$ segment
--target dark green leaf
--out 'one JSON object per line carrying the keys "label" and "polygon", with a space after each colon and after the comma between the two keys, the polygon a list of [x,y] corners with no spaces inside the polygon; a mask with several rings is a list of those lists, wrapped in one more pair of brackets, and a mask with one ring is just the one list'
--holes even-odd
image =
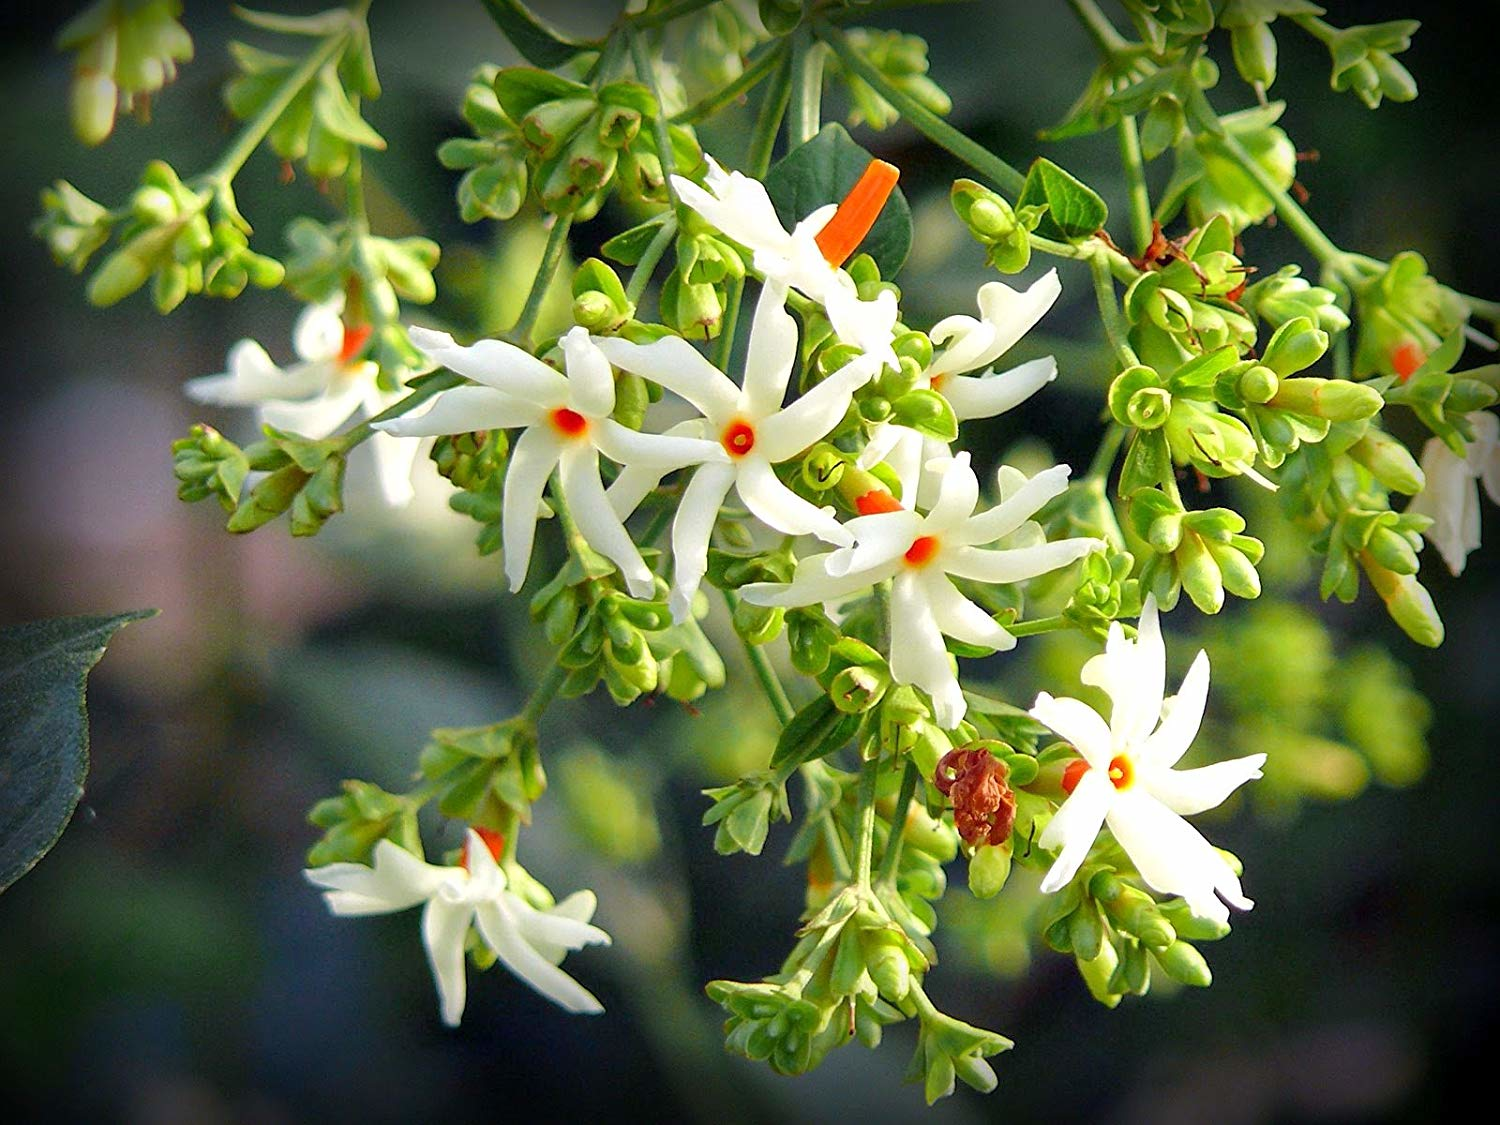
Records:
{"label": "dark green leaf", "polygon": [[88,732],[84,696],[86,675],[102,655],[111,636],[123,625],[155,614],[149,609],[117,615],[62,618],[19,625],[0,631],[0,891],[27,872],[58,840],[82,794],[88,760]]}
{"label": "dark green leaf", "polygon": [[568,39],[544,24],[518,0],[483,0],[484,6],[492,18],[519,53],[529,62],[537,66],[550,69],[563,66],[589,47]]}
{"label": "dark green leaf", "polygon": [[827,695],[820,695],[800,710],[783,729],[770,763],[773,769],[788,771],[805,762],[822,757],[836,750],[852,737],[859,724],[860,716],[846,714],[837,710]]}
{"label": "dark green leaf", "polygon": [[1057,165],[1044,158],[1039,158],[1031,165],[1016,206],[1047,206],[1035,231],[1042,237],[1078,242],[1092,235],[1104,226],[1108,216],[1107,206],[1098,194]]}
{"label": "dark green leaf", "polygon": [[[819,207],[840,203],[874,158],[838,124],[827,124],[816,137],[788,153],[768,171],[764,183],[782,222],[789,230]],[[875,261],[883,278],[893,277],[908,256],[912,239],[911,212],[900,188],[894,189],[879,217],[855,253],[868,253]]]}

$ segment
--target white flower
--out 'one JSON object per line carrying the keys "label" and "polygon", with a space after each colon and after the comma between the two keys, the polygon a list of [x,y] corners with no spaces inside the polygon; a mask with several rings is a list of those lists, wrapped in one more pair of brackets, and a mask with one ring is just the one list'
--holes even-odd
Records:
{"label": "white flower", "polygon": [[860,300],[854,280],[840,266],[868,232],[895,182],[896,171],[891,165],[875,160],[843,204],[826,204],[786,231],[763,184],[736,171],[727,172],[708,156],[707,190],[681,176],[671,177],[678,198],[729,237],[752,251],[754,269],[768,281],[778,282],[823,305],[836,335],[887,365],[900,366],[891,345],[898,312],[895,295],[885,290],[873,301]]}
{"label": "white flower", "polygon": [[1476,439],[1469,443],[1464,458],[1457,457],[1441,439],[1431,438],[1425,444],[1420,464],[1427,483],[1409,505],[1406,512],[1432,517],[1434,522],[1422,535],[1436,548],[1455,577],[1464,571],[1467,554],[1481,545],[1481,520],[1478,482],[1482,479],[1485,490],[1493,502],[1500,504],[1500,419],[1484,410],[1472,415]]}
{"label": "white flower", "polygon": [[1184,817],[1218,806],[1243,783],[1262,776],[1263,753],[1189,770],[1173,769],[1199,731],[1207,696],[1209,669],[1207,654],[1200,650],[1176,697],[1164,701],[1165,654],[1154,596],[1147,596],[1134,642],[1126,639],[1118,622],[1111,625],[1104,653],[1091,659],[1082,669],[1082,682],[1101,688],[1113,702],[1109,724],[1083,701],[1040,693],[1029,714],[1076,746],[1086,766],[1071,792],[1041,835],[1041,847],[1062,849],[1042,884],[1042,891],[1055,892],[1070,882],[1084,861],[1102,825],[1106,824],[1148,885],[1162,894],[1181,895],[1194,915],[1226,922],[1229,912],[1216,896],[1243,910],[1252,907],[1230,865]]}
{"label": "white flower", "polygon": [[[684,340],[673,336],[641,346],[618,338],[599,339],[598,346],[614,365],[663,385],[696,406],[706,417],[674,426],[673,434],[711,439],[719,456],[698,467],[684,491],[673,526],[674,579],[670,602],[676,620],[685,620],[706,568],[710,538],[721,505],[730,489],[735,488],[750,511],[767,526],[789,535],[813,534],[838,545],[853,544],[853,537],[837,520],[831,507],[820,508],[795,495],[777,477],[771,466],[801,453],[843,420],[854,392],[873,376],[876,361],[864,356],[852,361],[785,407],[781,404],[797,357],[797,325],[784,308],[785,288],[768,282],[759,297],[747,351],[743,388],[737,386]],[[619,510],[631,510],[665,473],[632,466],[612,486],[609,497]]]}
{"label": "white flower", "polygon": [[[949,401],[958,422],[995,416],[1014,408],[1056,377],[1056,360],[1050,356],[1027,362],[997,375],[990,366],[1028,332],[1054,304],[1061,291],[1056,271],[1052,269],[1022,292],[999,281],[986,283],[978,291],[979,318],[956,314],[937,323],[929,334],[936,351],[915,387],[937,391]],[[945,443],[894,423],[886,423],[875,430],[858,463],[865,469],[885,460],[903,484],[903,495],[914,495],[912,487],[931,487],[920,478],[922,465],[949,453]],[[919,503],[929,504],[933,497],[918,494]],[[985,367],[978,377],[965,374]]]}
{"label": "white flower", "polygon": [[891,577],[890,664],[895,681],[917,685],[931,696],[939,726],[951,730],[962,720],[967,705],[943,640],[945,635],[968,644],[1006,651],[1015,645],[1015,637],[955,587],[949,576],[989,583],[1016,583],[1062,567],[1106,545],[1097,539],[1073,538],[1008,549],[987,549],[982,547],[1017,532],[1048,500],[1066,490],[1069,467],[1056,466],[1019,485],[994,508],[975,514],[979,485],[965,452],[927,467],[942,474],[937,499],[926,516],[901,507],[856,518],[844,525],[856,540],[854,547],[801,559],[791,584],[750,584],[740,591],[746,600],[759,605],[798,606],[841,600]]}
{"label": "white flower", "polygon": [[[382,390],[377,383],[378,368],[373,362],[359,359],[371,333],[369,325],[346,326],[341,319],[345,299],[341,293],[329,301],[305,307],[294,326],[293,347],[300,361],[284,369],[277,366],[258,342],[242,339],[229,350],[226,373],[192,379],[184,387],[194,401],[223,406],[256,406],[258,422],[315,439],[327,438],[358,412],[368,417],[380,413],[404,396],[403,390]],[[410,477],[421,443],[378,433],[371,440],[379,483],[388,504],[404,506],[414,496]]]}
{"label": "white flower", "polygon": [[443,1022],[458,1026],[466,1001],[465,943],[472,923],[501,963],[529,986],[571,1013],[596,1013],[604,1010],[596,998],[558,967],[565,953],[592,944],[610,944],[609,934],[589,923],[597,904],[593,892],[580,890],[548,910],[538,910],[507,888],[507,878],[478,832],[468,831],[465,847],[466,866],[439,866],[426,863],[386,838],[375,844],[373,867],[352,863],[336,863],[303,871],[308,881],[323,889],[325,902],[335,915],[356,916],[395,913],[423,903],[422,937],[438,991]]}
{"label": "white flower", "polygon": [[691,463],[728,460],[718,443],[689,437],[643,433],[627,428],[610,417],[615,405],[615,385],[609,362],[582,327],[574,327],[561,339],[567,377],[520,348],[492,338],[467,347],[456,345],[449,334],[413,327],[411,340],[440,364],[482,385],[455,388],[437,395],[427,412],[378,424],[379,429],[398,435],[439,435],[490,429],[525,427],[510,452],[502,499],[502,534],[506,573],[513,591],[521,588],[528,572],[541,496],[554,467],[558,467],[561,489],[580,531],[589,544],[616,564],[634,597],[649,598],[654,592],[654,578],[622,523],[634,506],[617,512],[606,497],[599,470],[600,453],[624,466],[664,473]]}

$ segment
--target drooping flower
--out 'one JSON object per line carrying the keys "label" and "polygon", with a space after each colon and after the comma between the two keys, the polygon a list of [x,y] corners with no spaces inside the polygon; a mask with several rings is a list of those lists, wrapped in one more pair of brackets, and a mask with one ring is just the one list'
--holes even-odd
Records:
{"label": "drooping flower", "polygon": [[1500,420],[1486,410],[1472,415],[1475,437],[1468,445],[1464,458],[1457,457],[1441,439],[1431,438],[1425,444],[1420,462],[1426,484],[1409,505],[1406,511],[1433,518],[1433,525],[1422,533],[1427,542],[1436,547],[1452,574],[1459,575],[1465,568],[1467,554],[1481,546],[1480,480],[1492,502],[1500,504]]}
{"label": "drooping flower", "polygon": [[855,538],[855,546],[802,559],[790,584],[763,583],[744,586],[741,596],[754,604],[791,607],[842,600],[891,578],[890,663],[894,680],[915,685],[930,695],[939,725],[950,730],[962,720],[967,705],[942,637],[997,650],[1009,650],[1016,638],[954,585],[953,576],[988,583],[1016,583],[1065,566],[1106,545],[1098,539],[1074,538],[1010,548],[985,547],[1020,530],[1046,502],[1066,489],[1069,467],[1056,465],[1019,485],[995,507],[975,513],[980,489],[966,453],[928,465],[940,478],[937,499],[925,515],[899,505],[888,493],[873,494],[885,500],[861,506],[869,512],[843,525]]}
{"label": "drooping flower", "polygon": [[1107,825],[1146,883],[1161,894],[1181,895],[1194,915],[1226,922],[1229,912],[1217,896],[1243,910],[1253,907],[1229,863],[1184,817],[1218,806],[1241,784],[1262,776],[1263,752],[1187,771],[1174,768],[1198,733],[1207,697],[1209,665],[1206,653],[1200,650],[1175,698],[1165,700],[1165,653],[1154,596],[1146,597],[1135,640],[1127,640],[1119,623],[1111,624],[1104,653],[1092,658],[1081,671],[1082,682],[1102,689],[1113,703],[1109,723],[1084,701],[1041,693],[1029,714],[1073,744],[1083,757],[1065,774],[1064,787],[1070,794],[1039,837],[1042,848],[1062,848],[1042,884],[1042,891],[1055,892],[1068,884],[1083,863],[1102,826]]}
{"label": "drooping flower", "polygon": [[[772,466],[795,456],[826,435],[844,417],[854,392],[873,376],[877,362],[867,355],[855,359],[785,407],[781,406],[796,359],[798,337],[794,319],[784,309],[786,289],[773,281],[762,288],[748,345],[743,388],[736,385],[684,340],[672,336],[643,346],[618,338],[599,338],[597,345],[613,364],[669,388],[699,409],[705,418],[675,426],[673,433],[711,440],[719,456],[703,460],[684,491],[673,526],[674,578],[670,601],[676,620],[684,620],[706,569],[710,537],[721,505],[733,487],[752,513],[771,528],[791,535],[812,534],[838,545],[853,544],[853,537],[835,518],[832,507],[819,508],[793,493],[777,477]],[[645,466],[626,469],[609,493],[618,510],[633,508],[665,475]]]}
{"label": "drooping flower", "polygon": [[768,281],[781,283],[823,306],[836,335],[887,365],[899,366],[891,344],[898,313],[894,294],[884,290],[875,300],[860,300],[855,282],[841,267],[870,230],[896,182],[899,171],[884,161],[873,161],[842,203],[821,206],[786,231],[763,184],[736,171],[727,172],[709,157],[706,189],[681,176],[671,177],[679,199],[722,232],[752,251],[754,269]]}
{"label": "drooping flower", "polygon": [[601,1013],[599,1000],[558,967],[566,952],[594,944],[610,944],[610,935],[589,923],[597,904],[592,891],[578,891],[549,909],[539,910],[508,889],[506,876],[480,833],[471,829],[466,836],[464,862],[456,866],[431,865],[386,838],[375,844],[373,866],[353,863],[336,863],[303,871],[309,882],[324,890],[324,901],[336,916],[360,916],[399,912],[423,903],[422,938],[438,991],[442,1018],[448,1026],[458,1026],[466,1001],[465,944],[472,924],[502,964],[530,987],[571,1013]]}
{"label": "drooping flower", "polygon": [[[255,406],[259,423],[315,439],[329,437],[355,415],[375,416],[403,397],[404,391],[382,389],[377,381],[378,365],[362,357],[372,332],[369,324],[346,324],[342,318],[344,298],[341,293],[330,300],[304,308],[293,330],[293,349],[300,361],[283,369],[274,363],[259,342],[244,338],[230,349],[225,373],[191,379],[184,388],[193,401],[220,406]],[[411,475],[421,442],[378,433],[371,440],[379,484],[386,501],[394,506],[404,506],[413,496]]]}
{"label": "drooping flower", "polygon": [[[984,284],[978,292],[979,318],[963,314],[947,317],[934,326],[929,335],[937,350],[915,387],[937,391],[947,399],[958,421],[992,417],[1014,408],[1057,376],[1056,360],[1048,355],[997,374],[990,366],[1027,333],[1053,305],[1062,290],[1055,270],[1050,270],[1025,290],[1016,290],[998,280]],[[884,460],[902,482],[904,496],[921,481],[921,469],[928,461],[949,455],[945,443],[890,421],[876,428],[860,458],[861,467],[868,468]],[[918,497],[920,503],[931,504],[931,495]],[[966,374],[984,369],[980,376]]]}
{"label": "drooping flower", "polygon": [[629,429],[610,417],[615,407],[615,385],[609,362],[582,327],[574,327],[561,340],[567,376],[520,348],[499,340],[483,340],[469,347],[457,345],[449,334],[413,327],[411,340],[439,363],[481,385],[454,388],[437,395],[426,412],[377,424],[377,429],[403,436],[452,434],[496,428],[525,428],[511,450],[502,496],[502,535],[506,574],[514,592],[526,581],[543,490],[555,467],[559,470],[560,486],[579,530],[589,544],[616,564],[633,596],[647,598],[654,593],[654,579],[622,522],[635,505],[618,512],[607,498],[600,474],[599,453],[624,466],[663,474],[688,464],[728,460],[719,443],[692,437],[644,433]]}

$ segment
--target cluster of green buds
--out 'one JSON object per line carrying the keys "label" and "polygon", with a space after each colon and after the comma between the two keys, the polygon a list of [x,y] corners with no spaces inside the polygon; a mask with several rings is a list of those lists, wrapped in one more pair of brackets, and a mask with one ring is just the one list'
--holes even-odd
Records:
{"label": "cluster of green buds", "polygon": [[[663,29],[663,36],[674,45],[680,43],[680,49],[675,52],[678,72],[686,97],[693,101],[718,92],[739,79],[746,69],[745,61],[757,45],[765,40],[765,33],[752,17],[748,8],[730,4],[709,4],[673,21]],[[665,74],[658,73],[656,79],[659,86],[664,85]]]}
{"label": "cluster of green buds", "polygon": [[428,455],[439,473],[455,485],[456,491],[449,497],[449,506],[455,511],[468,516],[480,525],[475,546],[482,557],[502,549],[501,524],[503,501],[503,469],[509,453],[509,439],[505,430],[497,429],[456,435],[446,435],[436,439]]}
{"label": "cluster of green buds", "polygon": [[682,229],[676,241],[675,264],[664,280],[658,300],[662,322],[685,338],[703,340],[718,337],[732,285],[744,277],[745,265],[740,253],[733,244],[694,216]]}
{"label": "cluster of green buds", "polygon": [[[546,211],[583,220],[595,215],[613,184],[625,199],[665,200],[665,176],[652,125],[661,109],[647,87],[622,79],[596,89],[545,71],[522,66],[498,70],[491,81],[499,109],[517,132],[527,152],[532,188]],[[668,126],[673,167],[688,172],[703,161],[692,132],[677,126]]]}
{"label": "cluster of green buds", "polygon": [[1180,44],[1171,51],[1152,51],[1148,44],[1139,47],[1140,55],[1127,51],[1100,72],[1108,80],[1101,85],[1096,81],[1066,122],[1052,132],[1065,131],[1067,135],[1100,128],[1129,114],[1140,119],[1139,134],[1143,158],[1151,160],[1182,140],[1191,131],[1202,131],[1213,116],[1203,92],[1217,85],[1221,74],[1216,64],[1199,45]]}
{"label": "cluster of green buds", "polygon": [[1279,17],[1318,16],[1325,10],[1308,0],[1226,0],[1218,14],[1218,25],[1230,33],[1232,54],[1237,69],[1243,79],[1262,93],[1274,83],[1277,72],[1277,41],[1270,25]]}
{"label": "cluster of green buds", "polygon": [[111,306],[151,281],[153,301],[162,313],[172,311],[189,293],[234,298],[250,284],[269,289],[280,284],[285,273],[281,263],[248,248],[249,225],[237,209],[230,186],[222,180],[186,185],[166,162],[154,159],[144,169],[139,186],[122,209],[108,211],[62,181],[43,194],[43,214],[34,229],[48,244],[57,261],[81,273],[97,250],[113,237],[117,246],[92,273],[86,290],[90,301],[98,306]]}
{"label": "cluster of green buds", "polygon": [[1355,374],[1384,374],[1407,380],[1449,338],[1466,324],[1469,310],[1461,297],[1429,275],[1426,260],[1413,250],[1395,255],[1388,264],[1355,260],[1360,276],[1352,282],[1358,316],[1358,332],[1354,363]]}
{"label": "cluster of green buds", "polygon": [[1215,614],[1224,606],[1226,593],[1250,600],[1261,594],[1261,582],[1256,567],[1264,556],[1264,543],[1243,533],[1246,525],[1242,516],[1227,507],[1187,512],[1176,498],[1157,488],[1138,490],[1130,500],[1128,526],[1151,550],[1140,572],[1140,589],[1154,593],[1164,610],[1173,606],[1184,589],[1200,612]]}
{"label": "cluster of green buds", "polygon": [[[892,86],[935,115],[945,115],[952,109],[951,99],[928,75],[929,66],[927,42],[920,37],[893,30],[854,28],[847,33],[848,44]],[[886,129],[901,118],[895,108],[859,77],[841,66],[836,55],[828,60],[830,68],[846,85],[850,101],[849,125],[869,124],[874,129]]]}
{"label": "cluster of green buds", "polygon": [[1111,550],[1091,553],[1082,562],[1077,586],[1064,607],[1062,616],[1086,635],[1102,642],[1107,636],[1110,622],[1120,618],[1138,616],[1143,594],[1140,580],[1132,577],[1135,560],[1131,552]]}
{"label": "cluster of green buds", "polygon": [[1298,24],[1322,42],[1330,52],[1331,66],[1330,86],[1336,91],[1352,91],[1369,109],[1377,108],[1384,97],[1396,102],[1412,101],[1417,95],[1417,85],[1412,75],[1394,56],[1407,50],[1420,23],[1415,20],[1397,20],[1376,24],[1336,28],[1310,14],[1297,19]]}
{"label": "cluster of green buds", "polygon": [[531,806],[546,791],[547,779],[540,759],[535,724],[522,716],[491,725],[467,728],[440,728],[433,731],[419,758],[420,777],[444,816],[468,822],[485,821],[500,825],[514,822],[529,823]]}
{"label": "cluster of green buds", "polygon": [[[1439,437],[1459,456],[1464,456],[1467,445],[1475,436],[1471,419],[1473,412],[1487,408],[1497,401],[1497,390],[1493,383],[1493,368],[1461,372],[1451,370],[1463,353],[1463,332],[1455,331],[1405,379],[1378,381],[1389,384],[1383,391],[1388,402],[1407,406],[1432,433]],[[1412,489],[1391,485],[1392,490],[1412,494]]]}
{"label": "cluster of green buds", "polygon": [[1123,309],[1131,325],[1130,343],[1145,362],[1166,369],[1190,355],[1232,345],[1241,353],[1254,346],[1256,338],[1254,323],[1235,302],[1246,286],[1247,270],[1234,251],[1234,234],[1226,219],[1217,215],[1178,243],[1167,243],[1166,264],[1143,271],[1124,292]]}
{"label": "cluster of green buds", "polygon": [[[322,40],[304,59],[282,55],[234,41],[229,47],[239,73],[225,85],[223,96],[226,106],[237,119],[250,120],[283,100],[289,83],[297,90],[272,122],[265,138],[271,149],[285,161],[303,161],[309,173],[320,180],[342,177],[359,147],[383,151],[386,141],[360,116],[359,100],[378,98],[381,89],[372,55],[368,27],[363,16],[348,8],[335,8],[312,16],[292,17],[236,9],[247,23],[267,31]],[[308,74],[308,62],[325,60]]]}
{"label": "cluster of green buds", "polygon": [[[1194,916],[1180,898],[1159,902],[1137,882],[1139,877],[1106,864],[1089,864],[1059,895],[1043,917],[1043,939],[1054,951],[1073,954],[1080,974],[1095,1000],[1113,1009],[1125,995],[1145,995],[1150,987],[1154,967],[1170,979],[1195,987],[1208,987],[1213,974],[1193,941],[1218,940],[1229,933],[1229,923]],[[1239,860],[1220,850],[1238,873]]]}
{"label": "cluster of green buds", "polygon": [[446,169],[464,172],[456,189],[460,216],[464,222],[472,223],[484,218],[503,220],[513,218],[525,200],[528,183],[527,151],[518,128],[501,107],[493,89],[498,67],[487,65],[475,72],[466,88],[461,114],[474,133],[474,138],[455,137],[443,142],[437,150],[438,159]]}
{"label": "cluster of green buds", "polygon": [[1430,596],[1417,578],[1422,541],[1420,533],[1432,525],[1430,517],[1409,513],[1397,513],[1384,506],[1363,507],[1353,504],[1342,509],[1315,542],[1315,548],[1327,553],[1320,581],[1320,594],[1325,598],[1336,596],[1343,602],[1353,602],[1359,591],[1359,572],[1362,568],[1394,619],[1413,640],[1433,648],[1441,644],[1445,630]]}
{"label": "cluster of green buds", "polygon": [[1215,15],[1212,0],[1122,0],[1122,5],[1143,40],[1160,51],[1177,39],[1189,39],[1204,36],[1213,29]]}
{"label": "cluster of green buds", "polygon": [[1237,301],[1246,312],[1274,329],[1297,317],[1305,317],[1331,337],[1346,330],[1350,323],[1347,311],[1340,306],[1338,295],[1328,288],[1313,284],[1303,277],[1299,266],[1290,264],[1248,286]]}
{"label": "cluster of green buds", "polygon": [[1220,215],[1234,233],[1267,218],[1274,211],[1274,199],[1257,184],[1225,146],[1230,143],[1236,144],[1271,182],[1284,191],[1293,185],[1298,157],[1294,143],[1276,123],[1286,106],[1278,102],[1225,115],[1218,119],[1219,128],[1186,132],[1176,143],[1174,170],[1158,206],[1158,216],[1167,221],[1184,208],[1189,221],[1199,226]]}
{"label": "cluster of green buds", "polygon": [[970,233],[986,250],[986,261],[1001,273],[1016,273],[1027,268],[1032,250],[1028,235],[1035,230],[1042,216],[1043,209],[1033,205],[1014,208],[1001,196],[973,180],[957,179],[953,185],[950,198],[955,211]]}
{"label": "cluster of green buds", "polygon": [[373,848],[380,839],[389,838],[413,852],[421,849],[417,813],[421,802],[408,795],[391,793],[371,783],[358,780],[345,780],[340,795],[319,800],[308,812],[308,821],[324,833],[308,852],[308,865],[315,866],[336,862],[369,863]]}
{"label": "cluster of green buds", "polygon": [[193,42],[178,18],[183,10],[181,0],[97,0],[60,29],[56,42],[59,49],[74,53],[71,116],[74,133],[86,145],[99,145],[112,133],[118,109],[145,111],[151,95],[175,79],[177,64],[193,58]]}

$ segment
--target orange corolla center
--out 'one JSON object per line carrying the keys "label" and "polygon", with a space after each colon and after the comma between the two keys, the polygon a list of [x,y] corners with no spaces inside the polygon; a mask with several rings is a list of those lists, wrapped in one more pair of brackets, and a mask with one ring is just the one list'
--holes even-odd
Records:
{"label": "orange corolla center", "polygon": [[338,355],[338,362],[342,365],[346,365],[363,350],[372,333],[372,326],[368,324],[358,324],[354,325],[344,324],[343,329],[342,343]]}
{"label": "orange corolla center", "polygon": [[938,538],[933,536],[919,536],[912,543],[903,556],[909,565],[919,567],[927,565],[936,555],[940,547],[940,542]]}
{"label": "orange corolla center", "polygon": [[873,160],[843,200],[832,218],[814,238],[828,265],[837,268],[852,255],[874,224],[899,179],[899,170],[888,162]]}
{"label": "orange corolla center", "polygon": [[873,489],[857,498],[855,502],[856,509],[861,516],[894,512],[902,510],[902,505],[891,493],[882,489]]}
{"label": "orange corolla center", "polygon": [[[502,833],[490,828],[472,825],[471,830],[479,836],[497,863],[500,862],[505,843],[505,839]],[[465,844],[459,864],[467,871],[470,867],[469,846]]]}
{"label": "orange corolla center", "polygon": [[[1106,774],[1116,790],[1125,790],[1133,784],[1135,772],[1131,759],[1126,755],[1121,754],[1112,758]],[[1061,781],[1061,787],[1066,794],[1071,795],[1090,767],[1086,760],[1078,758],[1068,764],[1064,771]]]}
{"label": "orange corolla center", "polygon": [[725,428],[721,436],[721,442],[726,451],[732,456],[741,457],[753,451],[756,439],[756,433],[752,425],[742,420],[736,420]]}
{"label": "orange corolla center", "polygon": [[1065,769],[1061,781],[1061,787],[1066,794],[1071,795],[1083,777],[1090,767],[1087,761],[1081,757],[1070,762]]}
{"label": "orange corolla center", "polygon": [[1396,346],[1391,353],[1391,364],[1396,374],[1404,383],[1425,362],[1426,356],[1415,342],[1408,340]]}
{"label": "orange corolla center", "polygon": [[550,417],[551,423],[558,432],[565,437],[576,438],[584,434],[588,428],[588,422],[586,418],[577,412],[567,408],[557,408],[551,412]]}

